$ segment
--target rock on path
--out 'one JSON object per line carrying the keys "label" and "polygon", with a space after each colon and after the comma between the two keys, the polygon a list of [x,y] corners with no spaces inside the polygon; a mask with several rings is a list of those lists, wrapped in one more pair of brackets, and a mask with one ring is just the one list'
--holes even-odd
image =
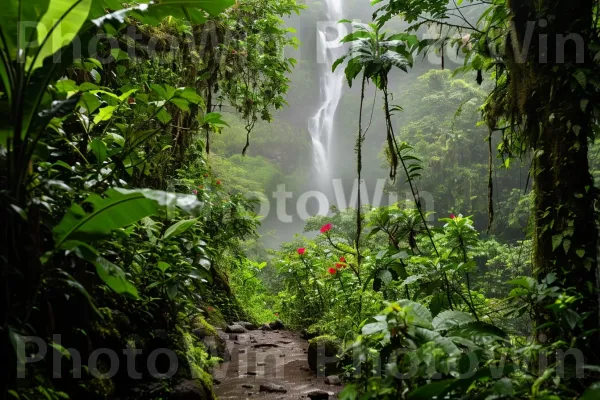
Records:
{"label": "rock on path", "polygon": [[[222,335],[227,341],[227,347],[233,359],[215,367],[213,375],[220,383],[214,385],[215,393],[220,400],[241,400],[245,399],[288,400],[309,399],[308,394],[315,394],[320,392],[320,398],[325,398],[324,393],[329,394],[329,400],[337,399],[336,395],[341,391],[342,387],[325,384],[325,377],[317,377],[309,370],[306,353],[308,346],[308,342],[302,339],[299,334],[291,332],[273,330],[275,331],[255,331],[251,333],[237,334],[237,340],[229,339],[227,334]],[[268,388],[279,390],[275,391],[265,390]]]}

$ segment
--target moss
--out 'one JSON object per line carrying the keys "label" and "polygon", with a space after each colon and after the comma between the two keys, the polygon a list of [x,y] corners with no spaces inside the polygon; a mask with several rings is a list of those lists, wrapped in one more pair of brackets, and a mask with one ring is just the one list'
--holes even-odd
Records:
{"label": "moss", "polygon": [[338,340],[334,337],[330,335],[322,335],[309,340],[308,357],[309,366],[312,371],[316,371],[319,376],[329,375],[330,374],[340,372],[337,366],[338,360],[337,355],[338,355],[340,348]]}
{"label": "moss", "polygon": [[209,324],[203,316],[199,315],[197,315],[193,320],[192,325],[194,329],[198,329],[206,333],[207,336],[217,336],[217,332],[215,328],[210,324]]}
{"label": "moss", "polygon": [[[194,336],[178,328],[179,333],[181,334],[182,346],[183,351],[177,352],[178,356],[186,360],[189,368],[189,372],[188,376],[200,383],[209,395],[211,399],[216,399],[213,389],[213,382],[211,374],[206,372],[221,360],[219,358],[211,357],[201,343],[198,343]],[[201,326],[206,329],[216,333],[213,327],[208,324],[202,317],[195,318],[194,323]]]}
{"label": "moss", "polygon": [[214,326],[224,329],[227,325],[227,322],[224,317],[220,310],[214,307],[210,306],[209,306],[205,309],[207,309],[207,318],[210,323]]}
{"label": "moss", "polygon": [[113,314],[111,309],[106,307],[102,307],[98,309],[104,318],[102,321],[94,321],[92,326],[94,331],[102,338],[116,337],[120,337],[121,335],[114,322],[113,318]]}
{"label": "moss", "polygon": [[211,399],[215,399],[217,398],[213,391],[213,383],[212,376],[207,372],[203,370],[201,370],[197,377],[196,375],[194,378],[199,381],[206,390],[210,395]]}
{"label": "moss", "polygon": [[321,326],[318,324],[312,324],[306,329],[307,333],[312,334],[317,334],[317,336],[322,336],[320,335],[319,335],[321,331]]}
{"label": "moss", "polygon": [[328,342],[332,342],[336,344],[337,347],[337,338],[331,335],[322,335],[312,339],[309,341],[309,345],[315,343]]}
{"label": "moss", "polygon": [[92,380],[88,385],[90,392],[94,394],[99,398],[109,398],[113,395],[115,391],[115,387],[114,382],[110,379],[104,379],[97,377]]}

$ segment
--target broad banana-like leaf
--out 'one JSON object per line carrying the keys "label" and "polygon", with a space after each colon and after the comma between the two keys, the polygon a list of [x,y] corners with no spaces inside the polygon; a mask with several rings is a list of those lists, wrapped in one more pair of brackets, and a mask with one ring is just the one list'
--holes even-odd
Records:
{"label": "broad banana-like leaf", "polygon": [[92,207],[92,212],[86,212],[82,206],[75,204],[71,206],[61,221],[53,230],[55,245],[58,249],[65,242],[75,240],[92,240],[105,237],[115,230],[138,221],[147,216],[163,214],[169,215],[176,207],[188,213],[196,213],[202,205],[194,196],[181,195],[162,191],[146,189],[132,190],[117,188],[113,188],[106,191],[103,197],[92,193],[84,202]]}
{"label": "broad banana-like leaf", "polygon": [[[53,55],[61,48],[67,45],[73,41],[86,21],[92,4],[92,0],[50,0],[47,11],[38,22],[36,28],[37,37],[36,46],[33,52],[27,52],[28,56],[26,67],[27,71],[33,71],[43,66],[44,59]],[[28,2],[22,7],[29,7]],[[33,46],[33,44],[27,44]]]}

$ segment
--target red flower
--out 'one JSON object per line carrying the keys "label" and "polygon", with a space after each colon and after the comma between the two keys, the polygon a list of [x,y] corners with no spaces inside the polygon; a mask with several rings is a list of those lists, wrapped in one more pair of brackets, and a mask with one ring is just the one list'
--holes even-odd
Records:
{"label": "red flower", "polygon": [[191,192],[195,195],[197,195],[198,191],[195,189]]}
{"label": "red flower", "polygon": [[221,185],[221,181],[219,180],[217,180],[216,183],[217,185]]}
{"label": "red flower", "polygon": [[453,219],[457,218],[456,217],[454,214],[450,214],[450,218]]}
{"label": "red flower", "polygon": [[306,250],[305,248],[299,248],[298,247],[297,252],[299,255],[304,255]]}
{"label": "red flower", "polygon": [[328,223],[326,224],[320,228],[320,233],[325,233],[331,230],[332,226],[332,224],[330,223]]}
{"label": "red flower", "polygon": [[341,263],[336,263],[335,265],[337,269],[340,269],[346,266],[345,264]]}
{"label": "red flower", "polygon": [[334,275],[337,271],[337,269],[332,267],[331,266],[328,270],[328,273],[332,275]]}
{"label": "red flower", "polygon": [[343,257],[340,257],[339,261],[342,263],[346,263],[346,261],[345,257],[341,256]]}

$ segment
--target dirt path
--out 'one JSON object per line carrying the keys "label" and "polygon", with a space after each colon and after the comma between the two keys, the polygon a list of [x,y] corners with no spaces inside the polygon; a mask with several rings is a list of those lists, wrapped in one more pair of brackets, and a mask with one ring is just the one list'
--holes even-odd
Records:
{"label": "dirt path", "polygon": [[[329,399],[337,399],[336,395],[341,390],[341,386],[337,386],[325,384],[325,378],[315,376],[309,369],[307,359],[308,342],[300,338],[298,334],[285,331],[267,331],[256,330],[241,334],[223,334],[227,339],[227,344],[232,360],[223,363],[214,370],[213,375],[218,383],[214,386],[215,392],[220,400],[239,399],[308,399],[307,394],[316,390],[329,392]],[[266,384],[280,385],[286,392],[268,392],[260,391],[260,386]]]}

